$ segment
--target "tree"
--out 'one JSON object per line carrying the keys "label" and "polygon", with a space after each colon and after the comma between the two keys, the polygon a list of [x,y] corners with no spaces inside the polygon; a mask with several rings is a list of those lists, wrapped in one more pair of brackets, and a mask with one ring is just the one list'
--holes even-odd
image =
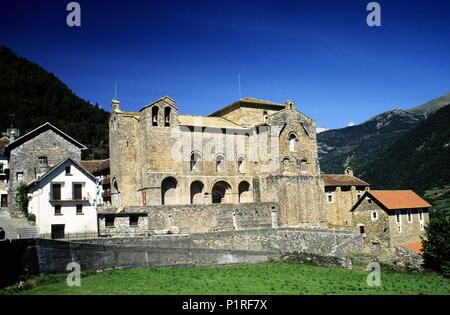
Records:
{"label": "tree", "polygon": [[443,274],[446,277],[450,278],[450,216],[448,212],[445,213],[437,214],[430,216],[430,222],[425,228],[426,232],[426,236],[423,241],[424,259],[425,267],[436,271]]}
{"label": "tree", "polygon": [[15,198],[20,211],[27,217],[29,216],[28,211],[28,204],[31,199],[31,198],[28,194],[28,189],[26,183],[22,181],[23,182],[20,182],[16,189],[16,194]]}

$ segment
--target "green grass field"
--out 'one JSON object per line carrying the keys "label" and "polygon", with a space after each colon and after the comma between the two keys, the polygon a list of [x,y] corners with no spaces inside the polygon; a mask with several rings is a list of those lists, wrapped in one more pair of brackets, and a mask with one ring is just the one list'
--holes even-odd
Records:
{"label": "green grass field", "polygon": [[66,283],[66,275],[60,275],[39,277],[29,280],[27,285],[35,287],[17,292],[10,288],[3,290],[2,294],[153,294],[212,294],[216,295],[237,294],[259,294],[263,295],[282,294],[393,294],[450,294],[450,280],[431,273],[400,273],[386,270],[381,272],[381,287],[369,287],[366,281],[368,273],[364,270],[358,269],[349,270],[340,268],[331,268],[291,263],[280,263],[265,263],[250,265],[241,265],[210,267],[177,267],[138,269],[114,270],[88,274],[82,277],[80,287],[69,287]]}

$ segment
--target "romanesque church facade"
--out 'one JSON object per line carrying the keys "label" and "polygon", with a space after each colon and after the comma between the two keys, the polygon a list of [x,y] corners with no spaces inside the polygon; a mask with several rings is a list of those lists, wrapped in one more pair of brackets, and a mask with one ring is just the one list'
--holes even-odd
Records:
{"label": "romanesque church facade", "polygon": [[112,190],[112,207],[119,208],[171,205],[240,204],[260,202],[274,202],[278,204],[278,222],[281,226],[320,225],[326,224],[324,201],[324,185],[318,158],[315,122],[297,110],[292,101],[281,104],[246,97],[207,116],[181,115],[175,101],[166,96],[144,107],[138,112],[121,111],[118,100],[113,101],[109,128],[110,132],[110,147]]}

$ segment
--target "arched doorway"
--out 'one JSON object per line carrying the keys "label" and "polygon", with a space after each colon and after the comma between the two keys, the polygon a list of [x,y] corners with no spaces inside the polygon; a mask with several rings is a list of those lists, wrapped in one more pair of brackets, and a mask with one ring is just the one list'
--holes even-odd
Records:
{"label": "arched doorway", "polygon": [[229,184],[225,181],[218,181],[213,185],[211,193],[212,195],[212,203],[231,203],[231,194],[232,190],[230,184]]}
{"label": "arched doorway", "polygon": [[161,186],[161,199],[162,205],[177,204],[177,181],[175,178],[171,177],[167,177],[162,181]]}
{"label": "arched doorway", "polygon": [[190,200],[191,204],[203,204],[204,202],[204,185],[202,182],[198,181],[195,181],[191,183],[190,190]]}
{"label": "arched doorway", "polygon": [[250,191],[250,185],[247,181],[243,181],[241,182],[240,182],[238,187],[239,195],[239,203],[245,203],[252,202],[252,197]]}

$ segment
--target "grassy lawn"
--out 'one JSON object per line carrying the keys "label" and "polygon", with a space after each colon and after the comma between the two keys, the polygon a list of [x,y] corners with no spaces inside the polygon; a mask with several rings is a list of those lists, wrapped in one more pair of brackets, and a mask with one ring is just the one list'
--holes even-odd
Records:
{"label": "grassy lawn", "polygon": [[[80,287],[70,287],[65,284],[66,275],[50,276],[51,283],[44,283],[34,288],[20,291],[19,294],[217,294],[259,294],[263,295],[278,294],[404,294],[450,294],[450,281],[437,275],[429,273],[401,273],[382,270],[380,287],[368,287],[366,280],[368,273],[360,269],[348,270],[340,268],[331,268],[289,263],[265,263],[250,265],[240,265],[209,267],[178,267],[118,270],[114,270],[91,274],[82,277]],[[39,283],[39,276],[31,282]],[[2,293],[8,293],[5,289]]]}

